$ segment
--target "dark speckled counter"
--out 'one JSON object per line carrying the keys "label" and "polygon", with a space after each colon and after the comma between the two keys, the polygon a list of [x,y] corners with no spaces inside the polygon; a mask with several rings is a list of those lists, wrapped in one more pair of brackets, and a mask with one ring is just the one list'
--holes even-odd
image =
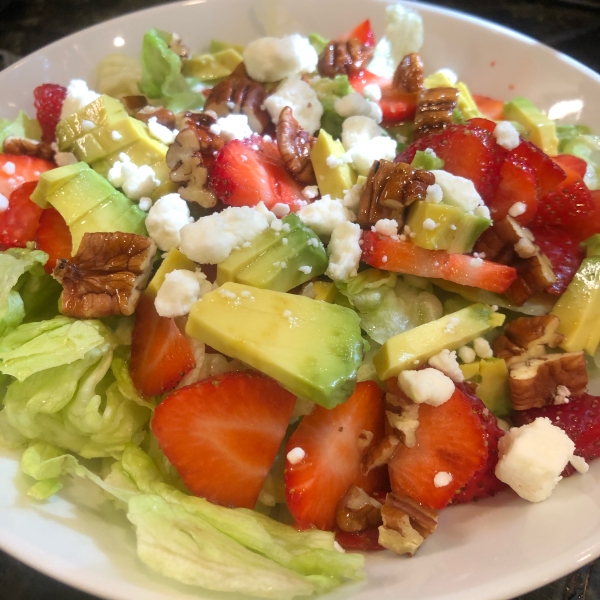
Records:
{"label": "dark speckled counter", "polygon": [[[448,0],[432,3],[474,14],[525,33],[577,59],[595,70],[600,71],[600,0],[540,1],[516,0],[475,1],[469,0]],[[122,14],[163,3],[158,0],[29,0],[0,0],[0,49],[21,57],[80,29]],[[95,600],[92,596],[69,588],[38,573],[0,551],[0,600]],[[600,560],[591,564],[545,587],[523,596],[518,600],[600,600]]]}

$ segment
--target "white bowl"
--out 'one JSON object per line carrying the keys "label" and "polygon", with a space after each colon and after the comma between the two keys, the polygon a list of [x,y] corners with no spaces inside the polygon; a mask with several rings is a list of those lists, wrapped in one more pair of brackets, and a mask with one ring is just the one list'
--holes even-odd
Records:
{"label": "white bowl", "polygon": [[[551,499],[534,506],[509,493],[471,505],[442,510],[438,529],[413,560],[383,552],[367,558],[368,582],[344,588],[329,598],[428,600],[503,600],[524,593],[558,578],[600,555],[600,464],[593,464],[588,474],[574,476],[560,484]],[[178,584],[149,572],[136,558],[134,533],[123,515],[109,507],[93,484],[77,480],[46,503],[35,503],[24,494],[29,483],[18,471],[18,457],[0,452],[0,547],[43,572],[87,592],[112,600],[175,600],[225,597]],[[423,4],[414,4],[425,20],[426,41],[422,54],[428,71],[450,66],[475,92],[503,99],[524,95],[542,108],[587,124],[600,131],[600,112],[594,112],[594,102],[600,99],[600,76],[575,61],[519,34],[469,16]],[[20,107],[32,113],[32,89],[43,82],[65,83],[78,76],[93,82],[94,65],[106,54],[117,51],[137,55],[144,31],[152,27],[178,32],[193,49],[201,49],[212,37],[244,44],[263,34],[250,0],[191,0],[127,15],[67,37],[31,55],[0,74],[0,117],[12,117]],[[295,20],[290,26],[304,33],[315,31],[334,37],[369,17],[380,35],[384,24],[384,2],[373,0],[305,0],[301,2],[281,1]]]}

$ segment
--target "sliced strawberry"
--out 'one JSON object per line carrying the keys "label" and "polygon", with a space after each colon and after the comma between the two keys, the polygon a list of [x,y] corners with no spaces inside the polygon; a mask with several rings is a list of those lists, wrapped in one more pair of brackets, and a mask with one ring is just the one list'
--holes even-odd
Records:
{"label": "sliced strawberry", "polygon": [[[534,408],[522,411],[515,411],[512,418],[515,425],[520,426],[533,422],[538,417],[548,417],[552,423],[563,430],[575,444],[575,454],[582,457],[588,462],[600,457],[600,397],[584,394],[579,396],[569,398],[568,404],[558,405],[551,405],[540,408]],[[569,464],[563,473],[566,477],[574,472],[574,467]]]}
{"label": "sliced strawberry", "polygon": [[436,278],[499,293],[505,292],[517,276],[514,268],[484,260],[474,260],[471,256],[463,254],[449,254],[445,251],[423,249],[409,242],[381,235],[371,231],[365,231],[363,235],[362,260],[369,265],[379,269],[431,278]]}
{"label": "sliced strawberry", "polygon": [[509,156],[514,158],[521,159],[533,168],[538,181],[540,197],[544,196],[551,190],[561,183],[566,177],[565,171],[547,155],[535,145],[527,141],[523,140],[514,150],[510,151]]}
{"label": "sliced strawberry", "polygon": [[500,171],[500,182],[496,193],[492,201],[488,204],[493,220],[499,220],[506,217],[511,207],[516,203],[523,203],[526,208],[524,213],[515,218],[524,226],[531,221],[537,209],[538,201],[538,186],[535,171],[530,165],[521,159],[509,156],[503,164]]}
{"label": "sliced strawberry", "polygon": [[56,126],[60,120],[63,104],[67,94],[67,89],[59,85],[53,84],[44,84],[34,89],[34,103],[37,113],[37,118],[42,128],[43,133],[42,140],[50,144],[56,140]]}
{"label": "sliced strawberry", "polygon": [[549,294],[562,295],[571,281],[585,257],[585,253],[578,241],[571,235],[555,227],[538,227],[531,227],[536,243],[551,262],[553,270],[557,278],[556,282],[546,290]]}
{"label": "sliced strawberry", "polygon": [[391,80],[377,75],[366,69],[358,72],[352,73],[348,76],[351,87],[358,93],[362,94],[366,85],[373,84],[377,84],[383,91],[391,85]]}
{"label": "sliced strawberry", "polygon": [[313,526],[325,530],[331,530],[335,522],[336,507],[347,489],[361,478],[360,461],[365,451],[359,448],[359,435],[363,430],[373,432],[375,442],[384,435],[384,414],[383,393],[374,381],[357,383],[355,393],[344,403],[330,410],[317,405],[312,413],[304,418],[289,440],[286,449],[286,453],[297,447],[305,451],[305,457],[297,464],[286,461],[285,481],[288,506],[298,526],[304,529]]}
{"label": "sliced strawberry", "polygon": [[226,144],[219,152],[209,170],[209,185],[220,199],[226,204],[234,206],[254,206],[262,200],[268,208],[277,203],[287,204],[294,211],[301,207],[302,187],[288,172],[274,142],[265,142],[259,135],[242,141],[234,140]]}
{"label": "sliced strawberry", "polygon": [[358,532],[354,532],[336,531],[335,538],[342,548],[351,552],[366,552],[381,551],[385,549],[378,543],[379,533],[377,527]]}
{"label": "sliced strawberry", "polygon": [[485,115],[489,119],[495,121],[501,120],[503,116],[504,102],[499,100],[480,95],[473,94],[473,98],[480,112]]}
{"label": "sliced strawberry", "polygon": [[[417,150],[433,149],[438,156],[443,159],[445,164],[444,169],[451,173],[471,180],[482,197],[486,202],[492,200],[495,194],[500,177],[500,169],[506,155],[506,151],[496,143],[494,136],[488,129],[488,121],[481,119],[476,119],[464,125],[452,125],[442,132],[424,137],[412,143],[396,158],[396,162],[402,162],[411,163]],[[493,123],[489,127],[496,127]]]}
{"label": "sliced strawberry", "polygon": [[398,92],[389,88],[383,92],[379,105],[382,110],[383,116],[382,125],[389,126],[414,118],[416,107],[416,93],[406,93]]}
{"label": "sliced strawberry", "polygon": [[375,36],[369,19],[367,19],[358,25],[353,29],[340,37],[337,38],[337,41],[344,41],[355,40],[368,47],[375,47]]}
{"label": "sliced strawberry", "polygon": [[40,174],[56,167],[53,163],[42,159],[32,157],[4,154],[0,154],[0,194],[8,198],[12,191],[24,183],[39,180]]}
{"label": "sliced strawberry", "polygon": [[160,447],[192,493],[216,504],[253,509],[284,437],[295,404],[295,397],[270,378],[255,372],[227,373],[204,380],[176,391],[167,397],[156,409],[151,426]]}
{"label": "sliced strawberry", "polygon": [[457,504],[470,502],[493,496],[499,492],[504,490],[508,487],[496,477],[495,470],[498,460],[498,441],[506,433],[499,428],[496,417],[488,410],[480,399],[474,395],[466,384],[456,384],[472,401],[473,410],[479,417],[487,434],[487,446],[488,454],[487,459],[482,468],[475,473],[452,499],[451,504]]}
{"label": "sliced strawberry", "polygon": [[576,173],[579,177],[583,179],[585,175],[587,169],[587,165],[586,161],[578,157],[573,155],[564,154],[553,157],[553,160],[557,163],[563,168],[570,169]]}
{"label": "sliced strawberry", "polygon": [[[404,493],[426,506],[435,509],[444,508],[453,498],[457,490],[466,484],[484,465],[488,457],[487,442],[487,434],[477,413],[473,409],[474,403],[473,398],[458,387],[448,401],[438,407],[422,404],[419,408],[419,426],[416,432],[416,445],[412,448],[408,448],[402,444],[398,446],[389,464],[391,485],[393,491]],[[441,472],[449,473],[452,477],[451,484],[436,488],[434,481],[436,474]]]}
{"label": "sliced strawberry", "polygon": [[49,254],[49,259],[45,266],[45,270],[51,274],[56,265],[56,261],[61,258],[70,258],[72,253],[72,239],[70,230],[61,214],[55,209],[51,207],[42,211],[35,237],[37,247],[45,252]]}
{"label": "sliced strawberry", "polygon": [[144,291],[141,296],[135,312],[135,325],[132,337],[130,372],[132,380],[137,390],[145,396],[156,396],[172,390],[196,364],[190,344],[177,327],[174,319],[159,316],[155,309],[153,296]]}
{"label": "sliced strawberry", "polygon": [[4,250],[13,247],[25,247],[27,242],[34,241],[42,210],[37,204],[30,200],[31,195],[37,186],[36,182],[29,182],[23,184],[12,192],[8,200],[8,208],[0,214],[0,249]]}

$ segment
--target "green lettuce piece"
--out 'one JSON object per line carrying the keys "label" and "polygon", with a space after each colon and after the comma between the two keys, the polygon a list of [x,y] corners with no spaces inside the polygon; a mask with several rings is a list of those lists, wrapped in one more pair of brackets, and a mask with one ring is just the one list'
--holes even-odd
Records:
{"label": "green lettuce piece", "polygon": [[130,348],[121,346],[115,350],[110,368],[115,379],[120,393],[126,398],[141,406],[148,408],[153,411],[156,406],[156,402],[154,398],[147,399],[140,395],[136,389],[131,378],[129,370],[130,358]]}
{"label": "green lettuce piece", "polygon": [[600,189],[600,137],[595,135],[587,134],[578,134],[570,138],[566,138],[560,141],[560,152],[576,156],[586,161],[587,167],[584,180],[589,189],[595,190]]}
{"label": "green lettuce piece", "polygon": [[204,96],[193,91],[181,72],[181,58],[168,47],[172,35],[166,32],[151,28],[144,36],[140,60],[142,69],[142,75],[139,90],[151,99],[161,99],[161,103],[172,112],[179,112],[183,110],[201,108],[204,103]]}
{"label": "green lettuce piece", "polygon": [[337,75],[334,79],[324,78],[313,79],[310,83],[323,107],[323,115],[321,119],[321,128],[328,132],[335,139],[339,139],[341,135],[344,118],[337,113],[334,108],[335,101],[353,92],[353,90],[346,75]]}
{"label": "green lettuce piece", "polygon": [[442,159],[436,156],[434,152],[430,151],[423,151],[417,150],[417,151],[411,165],[414,169],[431,170],[438,170],[443,169],[445,163]]}
{"label": "green lettuce piece", "polygon": [[328,44],[330,41],[319,34],[313,32],[308,35],[308,39],[310,43],[318,54],[320,55]]}
{"label": "green lettuce piece", "polygon": [[30,118],[25,112],[21,110],[14,121],[12,121],[5,119],[0,120],[0,148],[6,138],[12,136],[31,139],[37,141],[41,140],[42,131],[37,119]]}
{"label": "green lettuce piece", "polygon": [[101,94],[105,94],[117,98],[124,96],[135,95],[139,93],[139,83],[142,77],[142,67],[137,59],[124,54],[113,53],[106,56],[99,62],[96,68],[97,82],[95,89]]}

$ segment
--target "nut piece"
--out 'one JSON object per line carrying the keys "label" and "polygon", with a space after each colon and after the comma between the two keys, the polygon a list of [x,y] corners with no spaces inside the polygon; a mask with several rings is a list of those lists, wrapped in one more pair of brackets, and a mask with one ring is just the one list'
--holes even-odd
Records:
{"label": "nut piece", "polygon": [[126,109],[130,116],[134,116],[140,110],[149,105],[146,97],[142,95],[132,95],[130,96],[125,96],[121,97],[121,101]]}
{"label": "nut piece", "polygon": [[416,551],[427,537],[433,533],[437,526],[438,516],[436,511],[420,504],[408,496],[398,493],[389,493],[381,510],[383,525],[379,527],[379,544],[398,554],[407,554],[412,557]]}
{"label": "nut piece", "polygon": [[450,87],[439,87],[420,91],[417,97],[417,106],[415,118],[415,140],[433,133],[437,133],[443,130],[452,123],[452,118],[453,112],[456,108],[458,99],[458,89]]}
{"label": "nut piece", "polygon": [[336,522],[338,526],[342,531],[351,532],[357,532],[376,527],[382,523],[381,512],[381,503],[371,497],[363,490],[355,485],[352,485],[343,497],[338,506],[336,513]]}
{"label": "nut piece", "polygon": [[86,233],[83,237],[76,255],[69,260],[59,259],[52,275],[63,285],[62,310],[64,315],[79,318],[101,318],[113,315],[130,315],[134,313],[141,292],[148,280],[157,246],[151,238],[135,234],[116,232],[102,232],[98,233]]}
{"label": "nut piece", "polygon": [[424,199],[426,195],[428,186],[436,182],[433,174],[427,171],[416,169],[405,163],[395,163],[385,160],[374,161],[362,191],[358,209],[357,221],[362,228],[368,228],[375,224],[379,219],[396,219],[399,228],[403,227],[404,220],[403,215],[404,209],[415,201]]}
{"label": "nut piece", "polygon": [[243,114],[248,117],[249,127],[255,132],[261,135],[270,122],[270,118],[264,106],[265,92],[263,86],[248,77],[244,64],[240,63],[232,73],[212,89],[206,100],[204,109],[212,111],[219,117],[224,117],[230,114]]}
{"label": "nut piece", "polygon": [[161,106],[156,107],[154,106],[145,106],[134,114],[135,118],[147,124],[153,116],[157,119],[157,123],[166,127],[172,130],[176,129],[176,118],[173,112]]}
{"label": "nut piece", "polygon": [[312,137],[309,133],[301,128],[293,115],[292,108],[286,105],[281,112],[279,118],[276,129],[278,147],[287,169],[294,177],[298,181],[306,185],[316,185],[316,178],[310,156],[310,151],[316,142],[316,138]]}
{"label": "nut piece", "polygon": [[13,136],[8,136],[3,143],[3,153],[15,155],[35,157],[50,161],[54,160],[55,153],[50,144],[40,141],[40,142],[26,138],[21,138]]}
{"label": "nut piece", "polygon": [[509,380],[513,406],[517,411],[552,404],[557,393],[558,386],[566,386],[572,395],[578,395],[585,392],[588,382],[585,357],[582,352],[548,354],[522,362],[513,363],[509,369]]}
{"label": "nut piece", "polygon": [[393,435],[388,435],[381,440],[376,444],[370,448],[366,455],[362,458],[361,470],[366,476],[370,471],[387,463],[395,452],[396,448],[399,443],[399,439]]}
{"label": "nut piece", "polygon": [[419,426],[419,405],[415,403],[403,394],[399,395],[388,393],[386,395],[386,415],[388,423],[396,436],[406,447],[411,448],[415,446],[416,442],[416,432]]}
{"label": "nut piece", "polygon": [[410,53],[403,58],[399,64],[393,76],[392,87],[399,92],[412,93],[424,91],[424,65],[418,53]]}
{"label": "nut piece", "polygon": [[351,75],[364,69],[373,56],[375,47],[362,45],[358,40],[353,39],[346,41],[334,41],[329,43],[325,48],[319,57],[318,64],[318,71],[321,76],[333,78],[337,75]]}

